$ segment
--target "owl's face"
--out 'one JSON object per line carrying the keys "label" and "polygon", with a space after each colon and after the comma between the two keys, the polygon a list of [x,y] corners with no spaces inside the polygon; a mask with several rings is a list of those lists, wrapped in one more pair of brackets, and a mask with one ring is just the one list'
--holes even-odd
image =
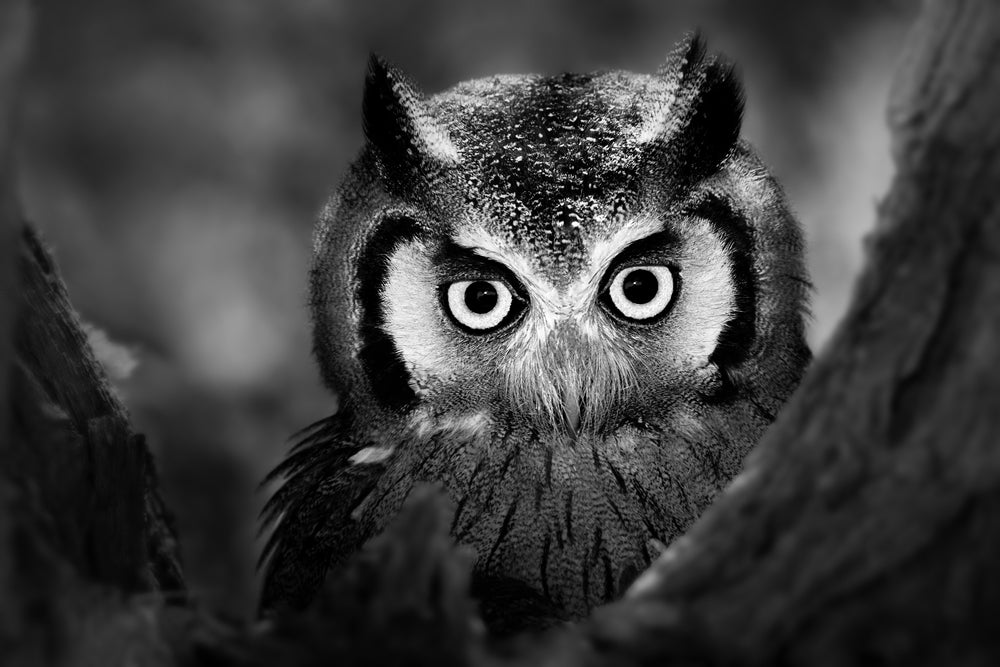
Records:
{"label": "owl's face", "polygon": [[627,579],[651,559],[650,539],[667,542],[695,518],[729,479],[797,382],[807,359],[802,320],[806,283],[799,232],[774,181],[738,137],[742,105],[740,88],[730,69],[710,58],[697,42],[684,45],[657,76],[618,72],[554,77],[498,77],[468,82],[425,99],[397,72],[374,60],[364,96],[367,146],[317,227],[311,290],[317,351],[326,380],[340,394],[357,450],[353,465],[386,465],[386,473],[353,514],[373,531],[385,524],[416,480],[442,481],[460,507],[454,533],[477,549],[481,574],[526,582],[573,615],[615,595]]}
{"label": "owl's face", "polygon": [[656,422],[682,420],[686,402],[703,402],[722,388],[723,379],[712,358],[727,324],[739,316],[741,284],[730,221],[725,203],[709,191],[699,191],[672,210],[655,201],[628,208],[622,191],[587,197],[571,196],[529,207],[506,192],[480,189],[484,209],[466,208],[448,225],[433,220],[427,233],[415,233],[388,252],[379,300],[384,327],[413,396],[406,419],[417,429],[486,428],[498,421],[516,420],[536,430],[543,437],[571,440],[585,436],[605,437],[623,427],[650,419]]}

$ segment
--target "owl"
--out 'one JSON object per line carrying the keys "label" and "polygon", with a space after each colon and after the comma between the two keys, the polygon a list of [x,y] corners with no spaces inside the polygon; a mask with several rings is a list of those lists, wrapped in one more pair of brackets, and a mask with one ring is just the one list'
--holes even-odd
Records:
{"label": "owl", "polygon": [[693,36],[682,41],[653,76],[618,71],[550,76],[497,76],[461,83],[440,94],[425,97],[403,74],[373,56],[363,94],[364,148],[317,223],[309,288],[315,351],[324,380],[340,399],[336,414],[306,429],[272,477],[285,479],[264,510],[264,520],[276,525],[262,557],[266,567],[262,604],[265,609],[301,608],[311,599],[326,577],[390,522],[416,483],[440,484],[456,506],[451,533],[475,555],[473,588],[487,624],[500,629],[582,617],[594,607],[616,598],[670,541],[683,533],[726,485],[799,381],[810,355],[803,335],[808,286],[800,231],[778,185],[740,135],[744,93],[733,67]]}

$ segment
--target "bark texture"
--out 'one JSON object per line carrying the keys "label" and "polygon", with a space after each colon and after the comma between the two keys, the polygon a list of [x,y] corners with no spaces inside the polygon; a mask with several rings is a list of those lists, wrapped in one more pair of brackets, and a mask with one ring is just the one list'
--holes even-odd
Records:
{"label": "bark texture", "polygon": [[0,286],[0,367],[7,376],[0,393],[0,663],[197,665],[414,664],[639,664],[714,665],[995,664],[1000,658],[1000,381],[1000,91],[1000,5],[994,0],[930,0],[914,31],[889,109],[898,172],[869,243],[868,263],[848,315],[738,479],[687,535],[675,542],[618,603],[601,609],[583,624],[497,645],[485,637],[468,594],[470,560],[448,538],[452,510],[432,488],[419,489],[387,533],[373,540],[309,611],[243,627],[214,618],[181,599],[170,607],[162,593],[183,586],[174,535],[159,496],[150,455],[89,349],[51,259],[34,234],[21,231],[9,160],[11,86],[20,52],[9,27],[24,16],[21,3],[0,0]]}
{"label": "bark texture", "polygon": [[[170,519],[159,496],[152,459],[141,435],[134,433],[126,409],[115,394],[104,371],[95,358],[51,257],[34,232],[23,230],[18,261],[21,296],[24,304],[15,331],[16,366],[14,370],[12,406],[21,419],[14,424],[24,430],[21,447],[14,446],[17,468],[33,479],[47,479],[38,489],[43,506],[59,528],[55,536],[64,543],[61,553],[89,580],[108,584],[126,592],[183,589],[179,558]],[[57,422],[65,441],[56,447],[48,443],[34,413],[43,406],[45,419]]]}

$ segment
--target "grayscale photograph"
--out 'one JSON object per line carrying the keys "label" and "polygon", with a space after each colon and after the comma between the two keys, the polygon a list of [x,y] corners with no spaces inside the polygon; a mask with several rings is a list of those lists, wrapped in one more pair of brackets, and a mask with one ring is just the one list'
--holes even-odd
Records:
{"label": "grayscale photograph", "polygon": [[993,0],[530,0],[492,1],[0,0],[0,427],[0,666],[232,667],[339,665],[520,666],[1000,665],[1000,44],[1000,4]]}

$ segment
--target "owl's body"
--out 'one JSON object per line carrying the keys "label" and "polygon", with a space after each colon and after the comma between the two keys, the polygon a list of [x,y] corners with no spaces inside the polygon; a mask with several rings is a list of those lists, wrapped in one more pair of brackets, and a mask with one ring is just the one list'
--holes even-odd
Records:
{"label": "owl's body", "polygon": [[693,39],[680,46],[660,73],[497,77],[472,81],[430,98],[422,97],[400,74],[374,59],[367,82],[364,113],[368,144],[318,223],[311,286],[316,351],[326,382],[342,397],[339,413],[313,429],[276,473],[289,478],[270,504],[270,518],[283,515],[270,546],[264,606],[303,606],[326,574],[390,521],[416,482],[440,482],[458,506],[452,535],[475,550],[477,585],[484,598],[530,597],[556,617],[573,618],[618,595],[656,554],[655,545],[680,535],[729,481],[798,381],[809,356],[802,332],[806,282],[799,231],[775,182],[738,136],[743,100],[736,76]]}

